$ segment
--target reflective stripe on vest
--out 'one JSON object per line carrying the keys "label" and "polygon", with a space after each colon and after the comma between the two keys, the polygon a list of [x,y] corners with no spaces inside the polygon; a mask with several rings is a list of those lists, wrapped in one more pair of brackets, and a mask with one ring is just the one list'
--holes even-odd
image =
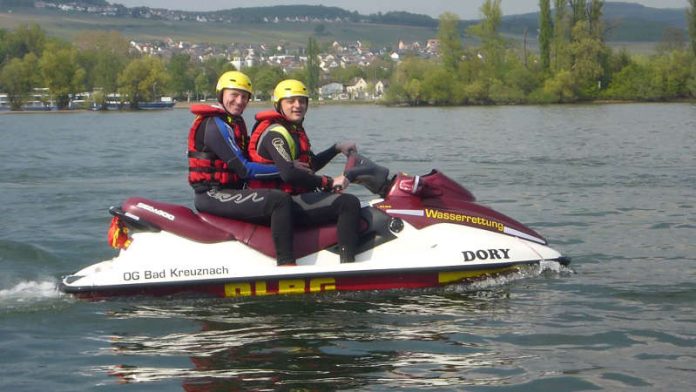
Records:
{"label": "reflective stripe on vest", "polygon": [[[281,125],[278,125],[268,129],[268,131],[273,131],[279,133],[285,140],[288,145],[290,151],[291,159],[296,160],[299,153],[296,146],[295,140],[287,129]],[[262,132],[259,136],[258,140],[256,143],[257,148],[262,144],[264,139],[268,136],[269,132]]]}

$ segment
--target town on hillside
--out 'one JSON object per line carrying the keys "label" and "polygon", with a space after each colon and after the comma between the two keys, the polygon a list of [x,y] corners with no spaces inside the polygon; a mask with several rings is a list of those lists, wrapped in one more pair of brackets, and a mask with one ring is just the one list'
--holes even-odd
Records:
{"label": "town on hillside", "polygon": [[[167,59],[177,54],[184,54],[200,64],[212,58],[225,58],[238,70],[264,65],[279,67],[285,75],[303,70],[307,63],[306,53],[279,45],[270,46],[265,44],[247,45],[232,44],[223,48],[213,45],[197,44],[167,39],[163,41],[152,41],[130,40],[130,51],[143,55],[157,56]],[[363,68],[370,66],[375,59],[389,59],[397,64],[404,55],[431,58],[437,56],[439,40],[432,38],[423,43],[399,41],[394,50],[388,52],[385,48],[375,51],[364,48],[360,41],[348,42],[332,42],[329,52],[318,54],[318,66],[324,74],[330,74],[333,69],[354,66]],[[317,92],[318,100],[359,101],[375,101],[382,97],[388,85],[388,80],[377,80],[371,83],[359,76],[345,83],[332,81],[319,85]],[[120,109],[125,107],[118,94],[111,94],[105,107],[95,107],[92,98],[93,92],[82,92],[71,97],[70,109]],[[24,106],[24,110],[49,110],[54,108],[48,88],[35,88],[31,98]],[[174,106],[173,99],[163,96],[160,101],[147,103],[148,108],[170,108]],[[0,110],[9,108],[8,94],[0,92]],[[142,103],[140,108],[146,108]]]}
{"label": "town on hillside", "polygon": [[[307,64],[306,48],[289,47],[285,44],[249,44],[231,43],[226,46],[186,42],[168,38],[164,40],[130,40],[130,50],[140,55],[149,55],[169,59],[175,55],[187,55],[195,62],[202,63],[213,58],[225,58],[238,70],[264,65],[280,67],[285,75],[304,69]],[[359,40],[348,42],[333,41],[324,53],[318,54],[318,65],[324,75],[329,75],[333,69],[355,66],[362,68],[368,67],[377,59],[386,59],[397,63],[406,55],[428,59],[438,56],[438,39],[432,38],[424,42],[406,42],[402,40],[388,48],[366,48]],[[96,1],[63,2],[35,1],[34,9],[52,9],[70,13],[87,13],[98,16],[113,17],[123,16],[139,18],[179,21],[194,21],[202,23],[233,23],[236,19],[229,14],[201,13],[144,7],[129,8],[118,4]],[[319,100],[377,100],[381,98],[388,84],[387,80],[366,81],[364,77],[355,77],[345,83],[330,80],[319,86],[317,92]],[[349,18],[306,16],[287,17],[267,16],[256,21],[260,23],[337,23],[350,22]],[[34,88],[30,98],[24,106],[24,110],[48,110],[54,108],[48,88]],[[85,108],[86,102],[92,102],[92,92],[82,92],[71,97],[70,108]],[[101,109],[123,108],[119,94],[110,94],[109,104]],[[172,100],[164,96],[165,102],[149,103],[153,107],[164,108],[173,106]],[[0,110],[10,108],[7,94],[0,92]]]}
{"label": "town on hillside", "polygon": [[[0,0],[4,13],[10,5],[17,8],[17,15],[35,21],[66,14],[77,20],[76,13],[95,15],[86,20],[110,20],[112,31],[85,31],[82,24],[72,27],[71,43],[49,38],[38,22],[19,26],[15,31],[0,29],[0,36],[5,44],[0,75],[0,109],[49,110],[53,108],[117,108],[165,108],[174,106],[174,100],[203,101],[213,98],[216,75],[231,67],[246,72],[254,79],[256,99],[269,99],[274,83],[283,78],[306,79],[315,100],[359,100],[412,105],[450,105],[578,102],[598,100],[655,100],[686,99],[696,95],[696,75],[692,66],[696,49],[696,30],[676,24],[696,20],[693,9],[658,12],[663,20],[674,20],[666,25],[655,19],[653,27],[663,32],[661,42],[645,41],[655,47],[652,53],[630,51],[609,46],[606,33],[616,26],[604,17],[604,1],[591,0],[576,8],[571,0],[553,3],[562,10],[552,14],[550,1],[540,2],[540,12],[531,15],[536,27],[525,31],[522,41],[513,39],[504,31],[499,2],[484,0],[490,12],[478,23],[467,25],[451,12],[440,16],[437,30],[425,28],[410,36],[404,27],[415,14],[397,13],[398,27],[385,34],[378,30],[382,42],[375,44],[369,36],[343,35],[323,32],[328,23],[370,24],[386,15],[364,16],[334,7],[314,6],[289,6],[242,8],[201,13],[142,7],[131,8],[101,0],[83,0],[79,2]],[[146,40],[121,35],[125,18],[129,26],[134,25],[133,18],[167,21],[165,29],[153,21],[137,22],[153,28],[154,34],[135,33],[157,38]],[[254,42],[268,26],[258,29],[254,24],[282,23],[264,41]],[[226,40],[201,43],[206,37],[228,37],[229,31],[241,31],[238,43]],[[216,23],[205,35],[171,33],[171,26],[183,26],[197,33]],[[631,9],[636,12],[626,31],[645,15],[645,6]],[[231,30],[221,24],[241,22],[249,29]],[[426,26],[417,14],[411,25]],[[298,29],[293,23],[314,25]],[[35,77],[34,69],[40,69],[42,78]],[[463,43],[464,30],[471,40]],[[615,7],[628,7],[623,3],[612,3]],[[65,27],[48,24],[56,31]],[[168,21],[187,21],[180,25]],[[302,37],[309,38],[305,48]]]}
{"label": "town on hillside", "polygon": [[[141,54],[155,55],[168,58],[176,54],[186,54],[200,63],[214,57],[229,59],[236,69],[241,70],[261,65],[279,66],[286,75],[304,69],[307,62],[307,56],[304,48],[296,49],[288,48],[282,45],[268,45],[264,44],[246,45],[232,44],[224,48],[212,45],[196,44],[168,39],[164,41],[130,41],[131,49]],[[318,54],[318,65],[324,74],[329,74],[333,69],[353,66],[368,67],[377,59],[389,59],[397,64],[404,55],[431,58],[438,56],[439,40],[432,38],[423,43],[398,41],[393,50],[382,48],[376,50],[364,47],[360,41],[344,42],[334,41],[330,46],[330,51]],[[383,80],[377,80],[371,92],[367,88],[367,82],[362,78],[358,78],[345,85],[337,82],[332,82],[319,87],[319,99],[353,100],[378,99],[381,95],[387,82]]]}
{"label": "town on hillside", "polygon": [[[90,4],[83,1],[73,2],[63,2],[35,1],[34,8],[40,9],[53,9],[68,12],[82,12],[102,16],[110,16],[114,17],[125,16],[136,18],[154,19],[174,21],[194,21],[204,23],[234,23],[240,21],[240,17],[224,13],[206,12],[195,12],[145,7],[134,7],[130,8],[119,4]],[[258,23],[278,23],[282,22],[293,23],[340,23],[353,21],[353,18],[336,16],[328,17],[308,16],[280,16],[272,15],[253,19]]]}

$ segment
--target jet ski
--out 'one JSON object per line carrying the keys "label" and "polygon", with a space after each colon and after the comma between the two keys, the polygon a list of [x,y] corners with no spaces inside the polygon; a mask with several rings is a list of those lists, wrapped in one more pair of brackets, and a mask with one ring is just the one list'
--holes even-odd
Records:
{"label": "jet ski", "polygon": [[544,237],[519,222],[477,202],[473,194],[438,170],[421,176],[398,173],[390,177],[389,170],[358,154],[348,157],[344,173],[351,182],[361,184],[377,197],[362,203],[360,241],[355,263],[339,263],[336,226],[297,227],[294,242],[297,266],[277,266],[269,227],[194,211],[187,207],[133,196],[109,211],[113,216],[109,237],[110,245],[120,249],[115,258],[94,264],[62,278],[59,286],[62,291],[79,297],[96,299],[114,296],[203,296],[226,297],[321,293],[326,292],[425,288],[456,284],[518,271],[521,267],[551,260],[566,266],[571,260],[550,247]]}

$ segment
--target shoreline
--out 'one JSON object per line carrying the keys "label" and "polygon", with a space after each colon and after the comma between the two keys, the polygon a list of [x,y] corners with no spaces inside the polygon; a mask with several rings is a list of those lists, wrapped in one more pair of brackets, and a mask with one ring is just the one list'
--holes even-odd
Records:
{"label": "shoreline", "polygon": [[[322,106],[327,105],[336,106],[369,105],[382,106],[388,108],[400,108],[407,107],[416,109],[421,108],[447,108],[470,107],[487,107],[538,106],[548,106],[557,105],[562,106],[585,105],[606,105],[629,104],[681,104],[685,103],[696,104],[696,99],[692,98],[682,98],[684,99],[668,100],[645,101],[637,100],[601,100],[577,102],[559,103],[531,103],[498,105],[494,104],[484,105],[431,105],[411,106],[403,104],[390,104],[382,102],[372,101],[312,101],[309,105],[316,106]],[[135,110],[115,110],[95,111],[88,109],[39,110],[21,110],[17,111],[7,110],[0,110],[0,115],[11,114],[60,114],[94,112],[104,113],[145,112],[160,112],[170,110],[189,110],[192,105],[197,104],[212,104],[216,101],[197,102],[199,101],[189,102],[176,102],[173,108],[169,109]],[[272,107],[271,101],[256,101],[249,103],[248,107]]]}

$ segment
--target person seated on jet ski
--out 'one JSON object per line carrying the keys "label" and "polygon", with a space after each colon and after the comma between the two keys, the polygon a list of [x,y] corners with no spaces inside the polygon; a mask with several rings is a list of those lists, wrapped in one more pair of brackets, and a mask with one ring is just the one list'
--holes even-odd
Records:
{"label": "person seated on jet ski", "polygon": [[195,192],[194,203],[197,210],[229,218],[270,225],[276,250],[278,265],[294,264],[291,197],[286,193],[275,189],[245,189],[246,179],[277,177],[279,173],[275,166],[250,162],[245,154],[249,135],[244,121],[241,116],[253,93],[252,84],[247,75],[236,71],[222,73],[216,85],[218,105],[194,105],[191,110],[197,116],[190,129],[188,140],[189,181]]}
{"label": "person seated on jet ski", "polygon": [[326,150],[315,155],[311,150],[309,140],[303,127],[303,123],[308,106],[309,96],[306,86],[300,81],[288,79],[279,83],[274,90],[273,101],[275,109],[258,113],[249,145],[249,155],[252,162],[274,164],[280,172],[280,178],[267,180],[258,178],[249,181],[248,186],[254,189],[267,188],[276,188],[292,194],[294,219],[299,222],[315,225],[325,224],[337,221],[338,241],[341,263],[354,262],[358,239],[360,203],[356,196],[332,191],[347,188],[349,182],[344,175],[332,177],[313,174],[322,168],[340,152],[347,156],[358,148],[354,142],[346,141],[332,145]]}

